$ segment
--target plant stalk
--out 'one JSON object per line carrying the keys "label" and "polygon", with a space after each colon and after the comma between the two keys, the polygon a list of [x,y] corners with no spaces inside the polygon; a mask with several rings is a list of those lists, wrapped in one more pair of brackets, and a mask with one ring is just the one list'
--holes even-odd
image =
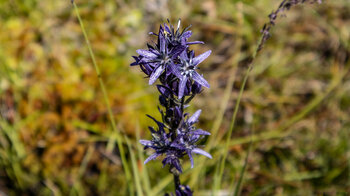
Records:
{"label": "plant stalk", "polygon": [[[130,187],[131,186],[132,186],[131,174],[127,161],[124,148],[122,144],[122,139],[121,135],[118,130],[116,124],[108,97],[108,96],[103,79],[102,79],[100,70],[98,65],[97,64],[93,51],[89,40],[82,20],[80,16],[78,8],[74,0],[71,1],[71,2],[74,8],[77,17],[88,48],[90,56],[96,72],[98,79],[103,95],[105,103],[107,108],[108,114],[112,127],[113,130],[116,135],[116,139],[118,144],[118,148],[120,152],[122,163],[127,181]],[[109,143],[113,143],[114,137],[111,137]]]}

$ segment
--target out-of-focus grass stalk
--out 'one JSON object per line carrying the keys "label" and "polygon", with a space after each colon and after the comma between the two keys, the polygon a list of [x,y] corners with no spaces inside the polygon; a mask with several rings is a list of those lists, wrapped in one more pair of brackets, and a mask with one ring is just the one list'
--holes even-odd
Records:
{"label": "out-of-focus grass stalk", "polygon": [[[136,145],[138,153],[139,160],[142,164],[141,167],[141,178],[143,184],[144,184],[143,188],[144,187],[146,195],[151,195],[151,187],[148,173],[147,169],[144,165],[143,163],[144,161],[144,155],[143,148],[140,143],[137,143]],[[136,125],[136,140],[139,141],[140,141],[141,138],[140,133],[140,127],[138,122]]]}
{"label": "out-of-focus grass stalk", "polygon": [[220,164],[218,176],[217,180],[214,183],[215,190],[221,189],[220,188],[221,183],[221,179],[222,179],[226,161],[227,155],[228,155],[229,145],[234,127],[235,127],[236,118],[238,111],[240,103],[247,80],[250,73],[253,68],[253,64],[257,54],[258,50],[255,50],[251,61],[244,77],[242,85],[241,84],[239,95],[238,95],[234,110],[229,129],[225,144],[225,148],[224,153],[222,159],[220,159]]}
{"label": "out-of-focus grass stalk", "polygon": [[133,150],[131,146],[131,143],[127,137],[124,137],[125,140],[127,144],[129,152],[130,152],[131,161],[134,175],[134,179],[136,187],[137,195],[138,196],[143,196],[143,192],[141,186],[141,182],[139,174],[139,171],[137,166],[137,162],[134,151]]}
{"label": "out-of-focus grass stalk", "polygon": [[89,53],[91,57],[99,82],[103,95],[108,112],[113,131],[115,135],[115,138],[111,137],[109,141],[109,143],[113,143],[116,138],[118,145],[118,147],[123,165],[124,170],[127,182],[130,190],[132,186],[131,173],[125,155],[125,151],[124,149],[121,135],[117,129],[113,114],[108,98],[107,92],[103,81],[101,75],[99,68],[95,59],[95,57],[89,40],[82,20],[80,16],[79,11],[75,2],[71,1],[73,5],[76,14],[82,30],[86,43],[88,47]]}
{"label": "out-of-focus grass stalk", "polygon": [[[226,86],[224,94],[222,103],[218,112],[218,114],[215,120],[212,128],[211,135],[209,138],[209,141],[205,148],[205,151],[210,152],[210,150],[214,147],[215,143],[216,140],[217,142],[217,135],[224,116],[225,111],[229,102],[234,82],[235,76],[235,72],[233,68],[232,70]],[[192,187],[198,185],[198,181],[200,173],[203,171],[203,167],[205,166],[205,161],[206,157],[198,157],[199,160],[197,161],[198,163],[194,169],[192,170],[194,170],[191,176],[191,181],[190,179],[189,186]]]}
{"label": "out-of-focus grass stalk", "polygon": [[[205,147],[204,151],[210,152],[221,140],[222,136],[218,135],[221,124],[230,99],[231,98],[232,90],[234,84],[236,71],[234,67],[237,65],[239,61],[242,57],[242,53],[236,53],[229,59],[232,59],[232,71],[230,72],[230,76],[227,82],[225,89],[222,103],[218,112],[218,114],[213,124],[211,131],[211,135],[208,140],[208,144]],[[202,172],[206,162],[204,157],[201,156],[191,176],[191,179],[188,186],[193,187],[198,185],[198,180],[200,180],[199,174]],[[236,3],[237,12],[237,24],[240,29],[243,29],[244,22],[243,9],[243,3],[241,2]],[[242,45],[242,40],[238,39],[235,45],[234,51],[239,51]],[[242,32],[237,30],[238,34],[242,34]]]}

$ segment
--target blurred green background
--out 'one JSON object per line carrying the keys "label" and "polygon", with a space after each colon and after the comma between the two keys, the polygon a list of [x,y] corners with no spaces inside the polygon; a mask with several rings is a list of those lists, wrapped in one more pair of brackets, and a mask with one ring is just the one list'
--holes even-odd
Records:
{"label": "blurred green background", "polygon": [[[136,49],[146,48],[146,43],[153,41],[147,32],[154,31],[168,18],[174,23],[181,17],[183,27],[192,24],[193,35],[191,40],[202,40],[207,44],[191,46],[198,54],[210,49],[214,52],[199,68],[212,86],[196,97],[187,111],[191,113],[200,108],[203,110],[198,127],[218,134],[209,136],[205,144],[211,143],[212,160],[195,156],[195,168],[181,176],[182,183],[191,185],[196,195],[211,195],[215,168],[224,152],[224,146],[233,111],[247,66],[260,35],[260,30],[271,12],[278,7],[280,0],[202,0],[150,0],[146,1],[128,0],[101,0],[76,1],[105,83],[118,129],[122,134],[129,166],[134,171],[131,185],[126,182],[118,150],[114,143],[115,134],[112,130],[102,92],[78,21],[70,1],[0,0],[0,195],[127,195],[127,190],[141,188],[145,195],[160,195],[173,190],[172,178],[168,174],[168,168],[161,168],[161,161],[153,161],[144,166],[143,161],[149,152],[144,153],[141,145],[137,142],[139,138],[151,139],[146,126],[155,126],[144,114],[149,114],[158,118],[158,94],[155,87],[147,85],[147,80],[137,67],[129,67]],[[242,189],[242,195],[346,195],[350,193],[350,73],[350,2],[346,0],[327,1],[322,4],[306,4],[295,7],[277,20],[277,24],[272,30],[272,36],[256,59],[242,98],[230,146],[223,179],[218,194],[227,195],[232,191],[242,169],[250,141],[253,141]]]}

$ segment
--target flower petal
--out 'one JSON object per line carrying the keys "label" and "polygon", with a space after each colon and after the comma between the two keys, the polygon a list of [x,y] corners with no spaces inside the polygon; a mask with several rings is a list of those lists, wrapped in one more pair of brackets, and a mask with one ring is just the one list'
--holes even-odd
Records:
{"label": "flower petal", "polygon": [[182,36],[183,38],[188,39],[190,36],[191,38],[192,32],[191,31],[187,31],[183,33]]}
{"label": "flower petal", "polygon": [[144,164],[145,164],[150,161],[155,159],[159,156],[161,155],[157,153],[155,153],[153,154],[147,158],[144,162]]}
{"label": "flower petal", "polygon": [[182,150],[186,149],[184,145],[174,142],[172,142],[170,146],[177,149],[178,150]]}
{"label": "flower petal", "polygon": [[191,168],[193,168],[194,164],[194,162],[191,151],[189,150],[188,149],[187,153],[189,157],[191,164]]}
{"label": "flower petal", "polygon": [[179,69],[180,65],[179,65],[172,63],[171,62],[170,66],[168,66],[170,70],[170,72],[174,74],[177,78],[181,79],[182,77],[181,73]]}
{"label": "flower petal", "polygon": [[203,61],[211,54],[211,50],[210,50],[206,52],[201,54],[202,55],[199,55],[193,58],[193,65],[195,65],[195,66],[199,64]]}
{"label": "flower petal", "polygon": [[139,49],[135,51],[137,52],[137,53],[142,56],[150,59],[153,59],[157,57],[157,55],[147,50]]}
{"label": "flower petal", "polygon": [[197,129],[197,130],[191,132],[192,134],[197,135],[212,135],[210,133],[201,129]]}
{"label": "flower petal", "polygon": [[163,95],[166,97],[169,97],[170,94],[173,94],[171,90],[172,89],[170,89],[167,87],[163,85],[157,85],[158,91]]}
{"label": "flower petal", "polygon": [[187,45],[200,44],[204,44],[204,42],[202,41],[193,41],[191,42],[186,42]]}
{"label": "flower petal", "polygon": [[200,75],[196,72],[193,72],[192,75],[193,80],[194,80],[201,85],[206,87],[209,88],[210,88],[210,86],[208,82]]}
{"label": "flower petal", "polygon": [[183,97],[187,81],[187,77],[182,77],[184,78],[180,79],[179,90],[178,94],[178,98],[181,99]]}
{"label": "flower petal", "polygon": [[136,56],[132,56],[134,59],[136,61],[130,64],[132,66],[139,65],[140,58]]}
{"label": "flower petal", "polygon": [[212,156],[208,153],[203,150],[198,148],[195,148],[191,151],[194,153],[203,155],[211,159],[212,159]]}
{"label": "flower petal", "polygon": [[171,30],[170,29],[166,23],[164,23],[164,27],[165,31],[166,31],[170,34],[171,34]]}
{"label": "flower petal", "polygon": [[188,123],[190,123],[192,125],[197,122],[199,117],[201,113],[201,110],[200,109],[198,110],[188,119]]}
{"label": "flower petal", "polygon": [[159,67],[155,69],[157,70],[154,70],[150,77],[149,84],[150,85],[152,85],[158,78],[162,73],[163,72],[165,68],[161,65],[159,66],[157,66]]}
{"label": "flower petal", "polygon": [[166,43],[166,41],[162,33],[160,33],[158,37],[159,39],[160,50],[161,52],[165,52],[166,48],[165,49]]}
{"label": "flower petal", "polygon": [[187,47],[183,45],[179,45],[177,46],[171,50],[172,58],[172,59],[176,59],[182,52],[185,52]]}
{"label": "flower petal", "polygon": [[177,159],[173,161],[173,164],[177,170],[181,173],[182,173],[182,170],[181,165],[178,159]]}
{"label": "flower petal", "polygon": [[152,142],[148,140],[139,140],[140,143],[145,146],[152,146]]}
{"label": "flower petal", "polygon": [[149,35],[153,35],[157,36],[159,35],[153,32],[149,32]]}
{"label": "flower petal", "polygon": [[175,118],[179,120],[183,117],[182,116],[181,108],[177,106],[175,106],[175,113],[174,111],[175,115]]}
{"label": "flower petal", "polygon": [[158,127],[162,129],[166,126],[162,123],[163,122],[158,121],[153,117],[149,115],[145,115],[150,118],[157,123]]}

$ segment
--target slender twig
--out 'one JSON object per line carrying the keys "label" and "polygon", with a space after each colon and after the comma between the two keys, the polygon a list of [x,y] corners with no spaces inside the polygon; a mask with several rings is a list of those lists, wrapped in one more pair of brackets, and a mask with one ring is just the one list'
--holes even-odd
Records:
{"label": "slender twig", "polygon": [[[92,62],[94,66],[98,79],[103,95],[104,99],[107,109],[111,125],[113,130],[116,135],[115,139],[117,140],[119,152],[120,152],[121,158],[123,165],[124,170],[129,187],[130,186],[132,185],[131,174],[127,161],[124,148],[122,144],[122,138],[120,133],[117,128],[116,124],[108,97],[108,96],[103,79],[102,79],[99,67],[97,64],[91,45],[89,40],[82,20],[80,16],[79,11],[76,4],[73,0],[71,0],[71,4],[72,2],[77,17],[79,22],[86,42]],[[111,137],[109,143],[114,142],[114,137]]]}

